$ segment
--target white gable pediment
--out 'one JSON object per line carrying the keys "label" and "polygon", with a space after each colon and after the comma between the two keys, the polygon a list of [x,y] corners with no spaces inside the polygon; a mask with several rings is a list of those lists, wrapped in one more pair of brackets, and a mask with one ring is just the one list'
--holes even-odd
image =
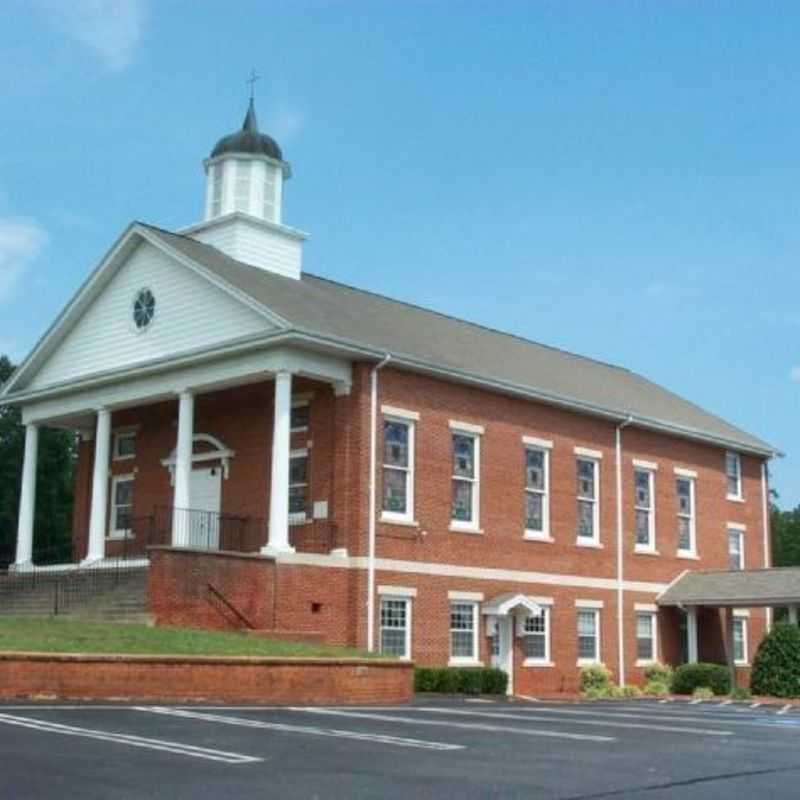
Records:
{"label": "white gable pediment", "polygon": [[[36,390],[102,373],[177,356],[245,337],[273,330],[277,327],[267,314],[241,300],[205,276],[202,270],[192,268],[135,231],[118,263],[101,266],[99,275],[106,269],[109,273],[88,299],[79,294],[74,302],[82,301],[82,310],[75,318],[61,321],[65,329],[57,342],[50,341],[59,333],[60,323],[41,342],[48,349],[31,365],[33,374],[24,376],[22,382],[26,390]],[[155,314],[151,323],[142,331],[133,322],[133,302],[141,288],[149,288],[155,298]]]}

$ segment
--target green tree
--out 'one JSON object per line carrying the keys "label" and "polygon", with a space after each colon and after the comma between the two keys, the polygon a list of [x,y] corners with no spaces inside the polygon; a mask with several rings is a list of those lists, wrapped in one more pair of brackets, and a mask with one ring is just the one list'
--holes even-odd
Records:
{"label": "green tree", "polygon": [[772,503],[771,512],[772,553],[773,565],[779,567],[788,566],[800,566],[800,505],[790,510],[781,510],[776,503]]}
{"label": "green tree", "polygon": [[[34,559],[63,560],[71,555],[73,491],[76,454],[75,437],[72,431],[45,428],[40,431],[37,470],[37,491],[34,536]],[[24,449],[24,430],[19,409],[2,405],[0,409],[0,566],[13,559]],[[0,356],[0,387],[9,379],[15,368],[7,356]]]}

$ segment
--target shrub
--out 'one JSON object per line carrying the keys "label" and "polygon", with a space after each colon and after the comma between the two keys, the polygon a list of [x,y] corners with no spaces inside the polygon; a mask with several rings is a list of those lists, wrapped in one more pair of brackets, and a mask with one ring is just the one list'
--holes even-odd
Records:
{"label": "shrub", "polygon": [[738,700],[742,701],[751,699],[752,695],[749,689],[741,687],[737,687],[732,690],[731,695],[732,700]]}
{"label": "shrub", "polygon": [[644,693],[647,695],[662,697],[666,696],[670,694],[670,689],[667,684],[653,679],[650,679],[644,687]]}
{"label": "shrub", "polygon": [[646,682],[650,682],[662,684],[666,686],[670,685],[672,681],[674,671],[671,666],[656,662],[646,667],[644,673]]}
{"label": "shrub", "polygon": [[453,694],[459,693],[466,694],[505,694],[508,678],[507,674],[501,670],[492,668],[432,668],[416,667],[415,671],[414,684],[416,692],[431,692]]}
{"label": "shrub", "polygon": [[634,698],[642,696],[642,690],[638,686],[632,685],[626,685],[621,688],[621,696],[625,698]]}
{"label": "shrub", "polygon": [[780,623],[763,639],[756,653],[751,672],[750,688],[754,694],[779,697],[800,697],[800,629],[795,625]]}
{"label": "shrub", "polygon": [[595,690],[599,690],[607,692],[611,686],[611,673],[605,665],[599,663],[583,667],[580,674],[580,689],[582,694],[586,694]]}
{"label": "shrub", "polygon": [[674,672],[671,687],[672,691],[677,694],[692,694],[697,687],[704,687],[709,689],[716,695],[725,695],[729,693],[731,688],[731,676],[728,667],[724,665],[700,662],[692,664],[685,664],[678,667]]}
{"label": "shrub", "polygon": [[710,700],[714,698],[714,692],[710,688],[703,686],[697,686],[692,693],[692,697],[696,699],[706,700]]}

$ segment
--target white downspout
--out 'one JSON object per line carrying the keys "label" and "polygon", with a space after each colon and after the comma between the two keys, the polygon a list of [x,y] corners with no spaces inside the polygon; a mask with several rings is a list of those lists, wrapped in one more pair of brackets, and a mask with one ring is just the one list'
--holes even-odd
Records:
{"label": "white downspout", "polygon": [[378,371],[389,362],[391,356],[387,353],[381,362],[374,367],[371,372],[371,403],[370,446],[369,501],[368,546],[367,626],[367,652],[374,652],[375,646],[375,633],[374,629],[375,615],[374,601],[375,595],[375,562],[376,540],[376,463]]}
{"label": "white downspout", "polygon": [[[771,565],[770,530],[769,504],[768,502],[768,470],[766,459],[762,464],[762,507],[763,529],[764,567],[768,569]],[[773,609],[767,606],[766,613],[766,626],[767,632],[771,631],[773,619]]]}
{"label": "white downspout", "polygon": [[624,556],[623,548],[624,544],[622,489],[622,439],[621,430],[633,422],[633,417],[629,415],[627,419],[617,426],[615,439],[616,453],[616,487],[617,567],[617,615],[618,657],[618,681],[620,686],[625,686],[625,658],[624,635],[624,590],[623,586]]}

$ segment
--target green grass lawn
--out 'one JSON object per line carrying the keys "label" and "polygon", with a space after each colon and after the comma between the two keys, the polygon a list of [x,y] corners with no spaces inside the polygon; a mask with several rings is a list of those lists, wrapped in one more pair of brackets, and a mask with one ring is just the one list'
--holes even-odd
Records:
{"label": "green grass lawn", "polygon": [[366,654],[356,649],[308,643],[272,640],[235,632],[214,632],[195,629],[92,622],[61,618],[10,618],[0,618],[0,652],[103,653],[170,655],[311,657],[362,657]]}

